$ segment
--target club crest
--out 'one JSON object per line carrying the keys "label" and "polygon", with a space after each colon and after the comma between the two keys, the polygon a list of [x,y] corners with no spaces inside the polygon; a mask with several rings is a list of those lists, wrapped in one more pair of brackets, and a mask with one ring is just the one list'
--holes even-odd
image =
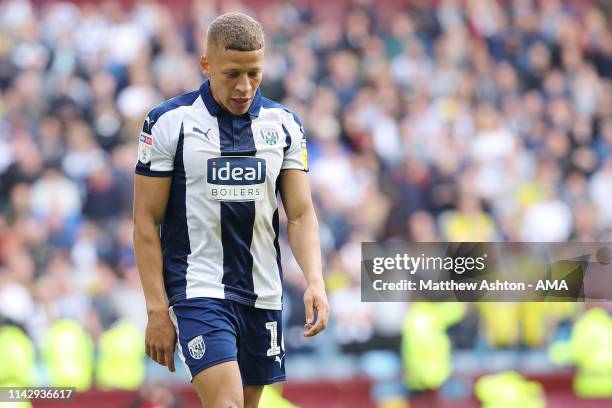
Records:
{"label": "club crest", "polygon": [[202,337],[201,335],[194,338],[188,343],[188,347],[190,355],[195,359],[200,359],[204,356],[205,352],[205,345]]}
{"label": "club crest", "polygon": [[278,142],[279,138],[279,135],[277,131],[274,127],[265,127],[260,129],[260,135],[264,142],[269,145],[274,145]]}

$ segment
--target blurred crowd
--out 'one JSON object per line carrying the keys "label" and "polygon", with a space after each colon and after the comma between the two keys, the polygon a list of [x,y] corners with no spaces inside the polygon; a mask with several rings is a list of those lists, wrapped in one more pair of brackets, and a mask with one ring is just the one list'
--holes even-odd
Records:
{"label": "blurred crowd", "polygon": [[[147,111],[165,99],[197,88],[204,79],[198,69],[208,23],[222,12],[241,10],[259,19],[265,31],[266,47],[263,94],[292,108],[302,120],[308,139],[310,178],[320,223],[324,268],[332,310],[332,323],[322,342],[348,347],[399,338],[407,304],[360,303],[360,243],[364,241],[612,241],[612,7],[607,1],[515,0],[504,1],[470,0],[411,1],[386,13],[384,2],[353,0],[339,16],[281,1],[270,1],[260,9],[235,1],[192,0],[177,8],[170,1],[136,0],[130,8],[117,1],[85,2],[40,2],[37,6],[26,0],[8,0],[0,3],[0,319],[22,326],[35,343],[55,319],[68,318],[78,321],[94,339],[120,319],[129,319],[144,330],[147,317],[132,248],[131,204],[138,135]],[[302,336],[304,281],[283,235],[281,242],[286,284],[286,343],[293,349],[309,349]],[[478,336],[487,316],[467,326]]]}

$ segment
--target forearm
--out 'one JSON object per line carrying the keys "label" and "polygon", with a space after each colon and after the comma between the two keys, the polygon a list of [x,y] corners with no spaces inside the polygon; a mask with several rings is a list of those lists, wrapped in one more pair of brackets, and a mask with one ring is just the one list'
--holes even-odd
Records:
{"label": "forearm", "polygon": [[168,302],[165,292],[163,280],[163,264],[161,246],[159,235],[159,227],[152,222],[142,221],[136,221],[134,228],[134,243],[135,255],[138,268],[146,302],[147,312],[150,313],[156,311],[167,309]]}
{"label": "forearm", "polygon": [[315,212],[312,208],[308,211],[304,212],[300,217],[290,220],[287,227],[289,243],[293,254],[297,262],[303,271],[305,278],[309,285],[319,285],[324,286],[324,282],[322,274],[322,268],[319,233],[319,227]]}

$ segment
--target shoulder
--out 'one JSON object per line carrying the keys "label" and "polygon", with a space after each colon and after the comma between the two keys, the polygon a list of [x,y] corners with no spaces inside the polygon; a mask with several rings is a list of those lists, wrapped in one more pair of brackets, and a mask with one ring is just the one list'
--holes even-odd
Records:
{"label": "shoulder", "polygon": [[284,124],[291,126],[292,124],[296,124],[300,129],[302,126],[301,120],[295,112],[283,105],[268,98],[262,96],[261,107],[265,109],[275,113],[279,115]]}
{"label": "shoulder", "polygon": [[143,131],[150,133],[155,125],[157,123],[163,118],[169,118],[169,112],[173,112],[178,108],[193,105],[199,96],[199,90],[195,90],[187,93],[182,94],[164,101],[149,111],[145,120],[143,127]]}

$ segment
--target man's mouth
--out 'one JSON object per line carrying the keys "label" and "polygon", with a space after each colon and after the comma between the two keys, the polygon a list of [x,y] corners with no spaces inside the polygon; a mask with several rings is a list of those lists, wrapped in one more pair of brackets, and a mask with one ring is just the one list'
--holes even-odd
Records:
{"label": "man's mouth", "polygon": [[250,100],[250,98],[231,98],[231,100],[235,105],[242,106],[247,105]]}

